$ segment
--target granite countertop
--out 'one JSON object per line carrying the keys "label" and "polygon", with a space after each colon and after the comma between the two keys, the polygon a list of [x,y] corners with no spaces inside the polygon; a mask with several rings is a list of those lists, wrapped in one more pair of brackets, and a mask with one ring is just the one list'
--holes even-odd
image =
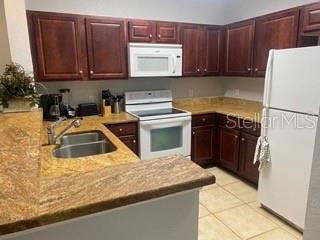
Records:
{"label": "granite countertop", "polygon": [[0,143],[0,235],[11,233],[110,209],[195,188],[214,183],[214,176],[207,172],[200,167],[180,156],[174,156],[147,161],[142,161],[134,154],[116,137],[101,124],[107,124],[136,121],[133,117],[127,114],[114,115],[106,118],[98,117],[91,117],[83,119],[81,127],[71,131],[80,131],[95,130],[102,131],[113,143],[117,148],[117,152],[92,157],[80,158],[76,161],[72,160],[55,159],[51,154],[52,146],[47,145],[45,130],[42,120],[42,111],[8,114],[0,114],[0,135],[3,139]]}
{"label": "granite countertop", "polygon": [[224,97],[204,97],[202,98],[195,98],[175,100],[173,105],[176,107],[192,113],[192,115],[211,113],[215,112],[236,117],[253,121],[259,123],[261,122],[261,116],[263,107],[261,102],[251,101],[247,100]]}

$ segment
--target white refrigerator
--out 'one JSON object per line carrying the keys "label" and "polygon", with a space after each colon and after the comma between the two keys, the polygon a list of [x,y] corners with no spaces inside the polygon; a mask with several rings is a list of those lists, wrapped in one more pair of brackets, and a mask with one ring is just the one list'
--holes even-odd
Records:
{"label": "white refrigerator", "polygon": [[267,137],[269,143],[271,159],[270,163],[265,165],[261,170],[259,179],[258,196],[259,201],[262,205],[290,222],[302,230],[304,229],[305,218],[311,170],[320,102],[320,47],[310,47],[306,48],[302,48],[279,50],[271,50],[270,52],[266,74],[264,98],[263,103],[264,107],[262,121],[262,135]]}

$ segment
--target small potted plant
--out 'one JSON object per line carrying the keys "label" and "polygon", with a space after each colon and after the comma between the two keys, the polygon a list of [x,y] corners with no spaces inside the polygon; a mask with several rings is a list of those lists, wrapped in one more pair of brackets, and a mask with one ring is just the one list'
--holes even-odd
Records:
{"label": "small potted plant", "polygon": [[3,73],[0,77],[0,100],[2,104],[3,108],[3,112],[14,112],[31,111],[32,108],[36,108],[39,102],[39,96],[36,86],[40,83],[35,83],[34,79],[31,75],[27,74],[23,67],[16,63],[10,63],[12,64],[7,64]]}

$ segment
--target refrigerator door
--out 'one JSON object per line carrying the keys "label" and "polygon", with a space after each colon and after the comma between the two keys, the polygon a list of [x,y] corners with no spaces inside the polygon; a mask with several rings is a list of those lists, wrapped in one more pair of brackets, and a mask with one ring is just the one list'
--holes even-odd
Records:
{"label": "refrigerator door", "polygon": [[303,230],[304,224],[308,194],[309,185],[313,155],[316,131],[316,125],[319,118],[312,116],[303,114],[299,114],[270,109],[266,109],[268,121],[264,122],[266,129],[264,129],[264,133],[268,138],[270,146],[271,164],[264,167],[260,173],[258,195],[260,203],[299,227]]}
{"label": "refrigerator door", "polygon": [[301,48],[278,50],[271,50],[269,56],[265,84],[264,106],[266,107],[297,112],[317,115],[320,104],[320,99],[319,95],[320,87],[320,69],[319,65],[320,55],[320,47],[310,47],[306,48]]}

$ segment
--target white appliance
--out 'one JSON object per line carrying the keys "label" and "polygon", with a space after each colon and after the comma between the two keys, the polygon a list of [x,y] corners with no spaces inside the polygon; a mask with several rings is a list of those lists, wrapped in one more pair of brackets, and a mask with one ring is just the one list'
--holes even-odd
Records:
{"label": "white appliance", "polygon": [[301,48],[281,50],[274,50],[270,51],[265,82],[264,108],[262,125],[262,135],[266,135],[270,145],[271,163],[265,166],[260,173],[258,195],[259,200],[261,204],[287,220],[301,230],[303,230],[304,226],[311,170],[320,102],[320,69],[319,65],[320,55],[320,47],[309,47],[307,48]]}
{"label": "white appliance", "polygon": [[151,91],[129,92],[125,92],[125,103],[126,111],[139,119],[140,157],[143,160],[148,160],[164,156],[180,154],[190,158],[191,152],[191,113],[180,110],[172,107],[172,94],[170,90],[160,90],[158,91]]}
{"label": "white appliance", "polygon": [[137,43],[129,43],[128,47],[129,65],[130,77],[157,77],[182,76],[182,45],[178,44],[159,44]]}

